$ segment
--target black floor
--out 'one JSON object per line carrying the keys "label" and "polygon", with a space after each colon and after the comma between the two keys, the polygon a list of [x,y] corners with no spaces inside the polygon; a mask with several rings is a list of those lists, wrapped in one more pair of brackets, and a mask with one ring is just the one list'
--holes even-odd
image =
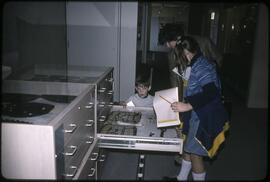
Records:
{"label": "black floor", "polygon": [[236,96],[232,94],[232,116],[230,126],[229,134],[226,141],[224,148],[220,152],[216,159],[212,163],[206,162],[206,165],[208,174],[207,179],[212,180],[260,180],[265,178],[268,173],[268,109],[252,109],[248,108],[244,105],[243,101]]}
{"label": "black floor", "polygon": [[[233,180],[255,181],[265,179],[268,174],[268,109],[254,109],[246,107],[242,99],[237,96],[231,89],[225,86],[226,96],[231,99],[231,118],[230,129],[225,144],[217,156],[214,160],[206,160],[205,163],[207,173],[206,180]],[[137,165],[139,153],[133,152],[129,153],[119,150],[109,152],[108,158],[111,160],[104,166],[103,174],[101,179],[114,180],[138,180],[137,175]],[[151,153],[145,153],[144,180],[162,180],[162,176],[176,176],[181,166],[175,165],[174,160],[175,154],[163,152],[163,153]],[[169,88],[168,72],[166,71],[166,67],[160,66],[155,68],[153,78],[152,93],[157,90],[165,89]]]}

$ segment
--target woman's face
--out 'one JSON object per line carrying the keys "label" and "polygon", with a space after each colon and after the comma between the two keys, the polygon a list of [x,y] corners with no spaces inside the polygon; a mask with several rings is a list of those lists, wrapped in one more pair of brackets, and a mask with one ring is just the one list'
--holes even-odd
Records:
{"label": "woman's face", "polygon": [[184,56],[186,57],[189,62],[190,62],[195,54],[190,52],[186,49],[184,49],[183,52]]}
{"label": "woman's face", "polygon": [[176,41],[168,41],[170,42],[166,42],[167,47],[170,48],[175,48],[176,46]]}

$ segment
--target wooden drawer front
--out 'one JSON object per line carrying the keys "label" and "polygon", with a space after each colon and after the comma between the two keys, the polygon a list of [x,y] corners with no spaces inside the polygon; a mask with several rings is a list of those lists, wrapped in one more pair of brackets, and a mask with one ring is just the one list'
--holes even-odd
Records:
{"label": "wooden drawer front", "polygon": [[[74,153],[71,151],[75,151],[76,152],[79,147],[82,143],[92,144],[95,136],[94,129],[94,125],[93,123],[91,127],[83,125],[82,125],[78,128],[69,142],[65,145],[64,150],[62,153],[66,154],[65,157],[65,159],[66,163],[67,163],[69,159],[73,157],[74,156],[69,153]],[[90,146],[89,144],[88,148]]]}
{"label": "wooden drawer front", "polygon": [[82,141],[88,142],[86,143],[91,143],[93,139],[95,136],[95,125],[94,120],[85,120],[87,121],[82,121],[76,124],[78,124],[78,125],[76,129],[72,135],[72,137],[70,136],[68,141],[64,139],[63,128],[61,125],[56,131],[55,138],[56,148],[56,152],[57,154],[62,153],[70,153],[71,151],[70,147],[71,148],[75,148],[70,146],[76,146],[75,149]]}
{"label": "wooden drawer front", "polygon": [[101,95],[97,98],[98,100],[98,104],[99,108],[101,108],[107,105],[110,105],[114,103],[112,103],[113,101],[113,91],[112,94],[105,93]]}
{"label": "wooden drawer front", "polygon": [[81,100],[63,119],[63,124],[64,142],[65,146],[71,139],[76,131],[80,126],[80,125],[84,125],[90,122],[93,122],[94,120],[95,113],[94,100],[94,95],[90,93],[86,94]]}
{"label": "wooden drawer front", "polygon": [[100,90],[105,89],[106,91],[110,90],[113,90],[114,85],[114,81],[113,76],[111,71],[110,73],[109,73],[100,81],[98,85],[98,89],[102,89]]}
{"label": "wooden drawer front", "polygon": [[[63,137],[62,141],[64,147],[59,151],[62,151],[56,155],[63,156],[64,160],[64,171],[62,175],[64,179],[71,179],[75,176],[80,165],[87,151],[94,141],[95,133],[95,108],[94,103],[95,95],[95,91],[93,88],[92,91],[85,94],[81,99],[74,107],[71,112],[69,112],[63,121],[63,127],[62,132]],[[61,134],[57,134],[56,137],[62,136]]]}
{"label": "wooden drawer front", "polygon": [[107,106],[112,106],[113,104],[113,91],[112,94],[105,94],[101,97],[97,99],[99,99],[98,102],[97,107],[98,109],[102,109]]}
{"label": "wooden drawer front", "polygon": [[79,179],[85,180],[88,179],[96,180],[97,178],[97,160],[99,160],[99,148],[96,146],[91,153],[85,165],[82,170],[81,175],[80,173]]}
{"label": "wooden drawer front", "polygon": [[67,156],[65,156],[65,173],[62,175],[66,178],[64,179],[71,179],[75,176],[77,172],[79,167],[80,167],[82,160],[84,157],[91,144],[84,142],[82,142],[78,147],[76,152],[75,152],[73,156],[68,156],[70,157],[69,160]]}
{"label": "wooden drawer front", "polygon": [[99,101],[105,101],[104,98],[107,98],[108,95],[113,95],[114,89],[114,84],[113,75],[111,71],[108,75],[97,84],[97,92],[98,96],[97,97]]}
{"label": "wooden drawer front", "polygon": [[105,111],[110,110],[113,105],[113,103],[111,102],[101,102],[101,103],[97,105],[97,118],[102,115],[104,115],[104,112],[107,112]]}
{"label": "wooden drawer front", "polygon": [[112,72],[108,73],[106,77],[100,81],[97,85],[97,115],[98,117],[104,108],[112,106],[113,104],[114,87],[113,72],[111,71]]}
{"label": "wooden drawer front", "polygon": [[113,101],[112,99],[113,97],[113,92],[109,92],[105,91],[102,93],[98,93],[98,95],[97,99],[98,103],[97,104],[98,108],[102,108],[107,105],[112,103],[109,103]]}
{"label": "wooden drawer front", "polygon": [[65,178],[70,179],[74,176],[71,174],[77,174],[73,172],[71,172],[76,170],[80,164],[80,163],[85,155],[90,146],[93,144],[94,140],[95,133],[94,132],[94,122],[92,126],[88,126],[82,125],[77,129],[72,138],[65,146],[63,145],[64,141],[63,140],[61,141],[59,136],[57,141],[56,142],[57,164],[57,174],[61,173],[61,178]]}
{"label": "wooden drawer front", "polygon": [[113,104],[110,102],[113,102],[113,93],[115,92],[111,91],[108,91],[106,95],[104,97],[104,101],[108,103],[106,104],[110,104],[108,105]]}
{"label": "wooden drawer front", "polygon": [[85,122],[83,126],[83,123],[74,134],[72,138],[69,143],[65,146],[63,153],[65,160],[65,174],[69,174],[70,175],[66,176],[67,179],[75,177],[70,174],[75,174],[69,171],[75,170],[77,169],[74,169],[79,167],[86,153],[91,145],[93,144],[95,135],[94,127],[94,123],[90,124],[85,124]]}
{"label": "wooden drawer front", "polygon": [[100,102],[108,102],[110,101],[112,96],[113,96],[114,90],[110,89],[108,89],[104,88],[106,89],[101,90],[103,89],[98,89],[97,91],[98,97],[97,95],[97,100]]}
{"label": "wooden drawer front", "polygon": [[97,118],[100,119],[100,116],[106,116],[111,109],[111,107],[114,105],[107,105],[104,107],[99,109],[99,113],[97,114]]}

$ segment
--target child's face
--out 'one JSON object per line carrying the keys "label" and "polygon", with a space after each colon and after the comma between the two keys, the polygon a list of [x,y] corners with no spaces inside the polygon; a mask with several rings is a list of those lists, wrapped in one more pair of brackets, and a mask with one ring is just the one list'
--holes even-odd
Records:
{"label": "child's face", "polygon": [[135,87],[137,92],[140,97],[144,97],[148,95],[148,87],[141,84],[139,84],[139,85]]}

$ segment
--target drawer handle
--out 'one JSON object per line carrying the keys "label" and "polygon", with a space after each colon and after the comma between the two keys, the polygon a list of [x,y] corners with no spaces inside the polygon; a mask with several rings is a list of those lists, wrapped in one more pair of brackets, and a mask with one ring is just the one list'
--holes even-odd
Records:
{"label": "drawer handle", "polygon": [[101,122],[105,121],[105,118],[100,118],[99,121]]}
{"label": "drawer handle", "polygon": [[106,81],[111,82],[115,81],[114,80],[113,78],[109,78],[107,79],[106,80]]}
{"label": "drawer handle", "polygon": [[105,159],[106,155],[101,155],[100,159],[98,160],[101,162],[105,161]]}
{"label": "drawer handle", "polygon": [[85,107],[86,109],[90,109],[94,106],[92,105],[86,105]]}
{"label": "drawer handle", "polygon": [[94,105],[93,102],[89,102],[88,105],[87,105],[84,107],[88,109],[93,108]]}
{"label": "drawer handle", "polygon": [[74,177],[77,171],[77,167],[75,166],[70,166],[70,170],[71,169],[75,170],[71,173],[63,174],[63,176],[68,177]]}
{"label": "drawer handle", "polygon": [[90,136],[89,137],[90,140],[87,140],[86,143],[88,144],[92,144],[94,140],[94,137]]}
{"label": "drawer handle", "polygon": [[94,176],[96,169],[94,168],[92,168],[91,167],[90,172],[87,176],[91,177]]}
{"label": "drawer handle", "polygon": [[97,91],[100,93],[104,93],[106,89],[107,88],[101,88],[101,89]]}
{"label": "drawer handle", "polygon": [[113,94],[113,90],[109,90],[111,91],[107,91],[109,92],[106,94],[111,95]]}
{"label": "drawer handle", "polygon": [[106,105],[102,104],[97,105],[100,107],[104,107]]}
{"label": "drawer handle", "polygon": [[98,157],[98,153],[92,153],[90,160],[92,161],[96,161]]}
{"label": "drawer handle", "polygon": [[70,152],[63,152],[64,155],[69,156],[73,156],[77,150],[77,146],[75,146],[72,145],[68,147],[72,149],[74,149]]}
{"label": "drawer handle", "polygon": [[88,122],[84,125],[87,127],[92,127],[94,123],[94,120],[88,120],[85,122]]}
{"label": "drawer handle", "polygon": [[65,129],[64,132],[67,133],[73,133],[77,127],[77,125],[72,123],[73,124],[69,124],[70,127],[72,127],[72,129]]}

